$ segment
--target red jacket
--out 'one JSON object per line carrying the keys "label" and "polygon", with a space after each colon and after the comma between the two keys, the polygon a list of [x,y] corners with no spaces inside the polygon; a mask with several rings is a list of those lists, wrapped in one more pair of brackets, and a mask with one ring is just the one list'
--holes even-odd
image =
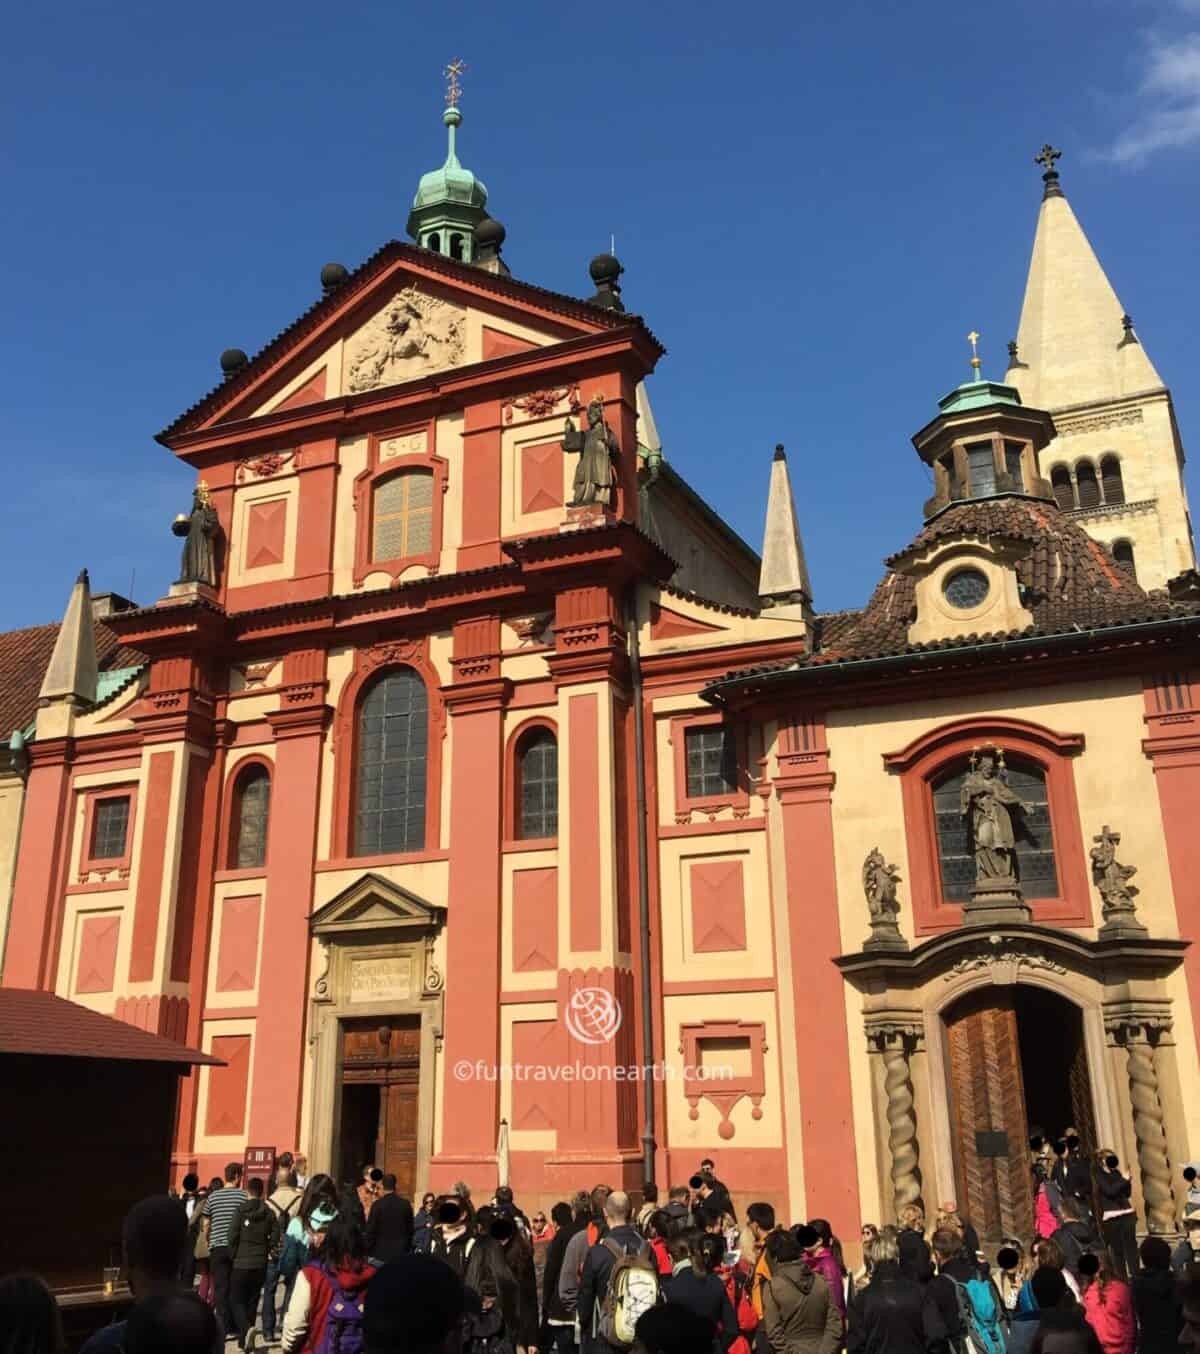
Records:
{"label": "red jacket", "polygon": [[718,1266],[717,1273],[724,1283],[729,1300],[735,1314],[738,1330],[737,1336],[725,1354],[751,1354],[752,1342],[750,1338],[760,1322],[752,1300],[754,1269],[752,1264],[744,1265],[740,1262],[734,1266]]}
{"label": "red jacket", "polygon": [[1136,1325],[1130,1288],[1127,1283],[1112,1279],[1102,1287],[1098,1281],[1091,1282],[1083,1294],[1083,1305],[1086,1318],[1094,1330],[1106,1354],[1133,1354],[1136,1337]]}

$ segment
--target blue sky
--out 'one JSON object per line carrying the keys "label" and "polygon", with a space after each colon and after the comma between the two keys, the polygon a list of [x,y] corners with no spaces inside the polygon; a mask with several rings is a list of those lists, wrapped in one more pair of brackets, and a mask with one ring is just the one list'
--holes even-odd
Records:
{"label": "blue sky", "polygon": [[223,347],[255,351],[313,302],[324,261],[355,265],[403,228],[416,179],[444,156],[440,68],[454,55],[467,59],[460,155],[488,184],[491,210],[509,229],[505,257],[519,278],[586,296],[588,261],[615,233],[628,305],[643,314],[669,350],[650,386],[668,459],[756,545],[773,444],[787,443],[818,607],[860,605],[883,570],[880,560],[916,534],[927,481],[908,440],[967,369],[966,331],[979,329],[987,374],[1000,378],[1016,325],[1041,186],[1032,156],[1046,138],[1063,148],[1062,183],[1176,401],[1183,437],[1200,460],[1200,0],[1012,0],[1007,4],[717,4],[701,1],[428,5],[263,0],[240,6],[67,2],[9,11],[0,94],[0,250],[5,274],[0,435],[10,486],[0,557],[6,579],[0,628],[36,623],[59,615],[75,573],[86,563],[96,587],[158,598],[178,567],[169,521],[187,502],[192,475],[152,435],[214,384]]}

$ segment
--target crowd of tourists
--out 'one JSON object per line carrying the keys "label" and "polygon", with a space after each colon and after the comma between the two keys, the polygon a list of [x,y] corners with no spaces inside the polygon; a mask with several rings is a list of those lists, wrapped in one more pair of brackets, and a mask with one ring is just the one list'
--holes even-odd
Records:
{"label": "crowd of tourists", "polygon": [[[601,1185],[528,1216],[506,1185],[479,1204],[463,1182],[446,1195],[425,1194],[417,1208],[397,1190],[396,1177],[367,1164],[359,1181],[338,1187],[328,1174],[308,1175],[303,1157],[283,1154],[267,1186],[232,1163],[206,1187],[189,1174],[180,1192],[143,1199],[128,1213],[123,1226],[123,1264],[134,1302],[127,1318],[102,1327],[83,1345],[82,1354],[219,1354],[277,1346],[285,1354],[798,1354],[1167,1354],[1200,1349],[1200,1184],[1188,1168],[1189,1199],[1176,1247],[1154,1234],[1138,1242],[1129,1175],[1109,1151],[1090,1164],[1070,1133],[1046,1145],[1038,1134],[1030,1145],[1037,1200],[1027,1243],[1012,1236],[987,1257],[970,1220],[946,1202],[930,1221],[918,1203],[904,1207],[893,1224],[862,1227],[862,1263],[852,1269],[826,1219],[784,1225],[768,1202],[752,1202],[739,1216],[711,1160],[663,1199],[647,1184],[637,1208],[626,1192]],[[62,1331],[54,1297],[35,1276],[0,1278],[0,1354],[63,1354]]]}

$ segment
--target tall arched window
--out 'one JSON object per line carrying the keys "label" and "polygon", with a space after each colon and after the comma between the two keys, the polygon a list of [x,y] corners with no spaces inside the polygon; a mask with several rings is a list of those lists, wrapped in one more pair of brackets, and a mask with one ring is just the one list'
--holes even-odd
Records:
{"label": "tall arched window", "polygon": [[1125,496],[1120,461],[1116,455],[1110,453],[1101,460],[1101,482],[1105,504],[1124,504]]}
{"label": "tall arched window", "polygon": [[522,736],[517,748],[515,788],[517,837],[521,839],[540,839],[557,837],[558,827],[558,770],[557,741],[552,731],[538,726]]}
{"label": "tall arched window", "polygon": [[[1027,899],[1058,897],[1058,881],[1045,775],[1041,768],[1031,761],[1011,760],[1005,774],[1008,786],[1029,808],[1028,812],[1013,811],[1018,877],[1022,893]],[[965,903],[976,876],[971,822],[961,811],[961,793],[964,780],[971,770],[969,763],[959,762],[932,785],[943,900]]]}
{"label": "tall arched window", "polygon": [[1068,468],[1063,465],[1056,465],[1051,472],[1051,483],[1054,497],[1061,510],[1068,511],[1075,507],[1074,491]]}
{"label": "tall arched window", "polygon": [[433,473],[425,469],[413,469],[400,472],[376,483],[373,493],[373,515],[372,560],[379,562],[401,559],[424,554],[431,550],[433,537]]}
{"label": "tall arched window", "polygon": [[381,676],[369,689],[359,708],[357,739],[357,795],[355,825],[355,854],[364,855],[418,851],[425,845],[428,738],[428,696],[420,676],[411,668],[401,668]]}
{"label": "tall arched window", "polygon": [[1112,554],[1115,562],[1126,571],[1136,581],[1137,577],[1134,550],[1132,543],[1126,540],[1114,542],[1112,549]]}
{"label": "tall arched window", "polygon": [[1100,503],[1100,491],[1094,467],[1090,461],[1079,461],[1076,466],[1076,481],[1078,488],[1078,506],[1082,509],[1096,508]]}
{"label": "tall arched window", "polygon": [[234,789],[230,867],[237,869],[249,869],[265,866],[270,794],[270,774],[266,767],[256,763],[245,769],[236,779]]}

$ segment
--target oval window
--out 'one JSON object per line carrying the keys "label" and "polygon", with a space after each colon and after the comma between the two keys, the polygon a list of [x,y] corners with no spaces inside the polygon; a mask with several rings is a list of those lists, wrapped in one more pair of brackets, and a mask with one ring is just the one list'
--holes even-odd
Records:
{"label": "oval window", "polygon": [[988,579],[984,573],[975,568],[964,568],[956,571],[947,578],[943,586],[943,594],[952,607],[965,610],[979,606],[987,597],[990,587]]}

